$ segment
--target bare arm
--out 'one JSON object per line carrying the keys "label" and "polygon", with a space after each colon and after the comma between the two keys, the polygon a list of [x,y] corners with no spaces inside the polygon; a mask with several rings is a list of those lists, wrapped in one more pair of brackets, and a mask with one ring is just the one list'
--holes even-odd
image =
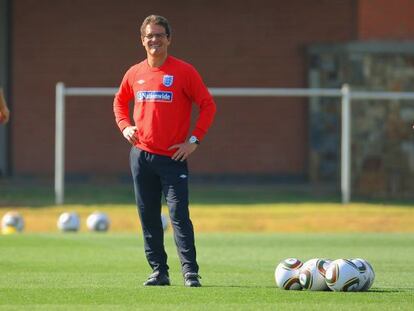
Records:
{"label": "bare arm", "polygon": [[0,89],[0,123],[4,123],[4,124],[8,122],[10,113],[5,100],[2,89]]}

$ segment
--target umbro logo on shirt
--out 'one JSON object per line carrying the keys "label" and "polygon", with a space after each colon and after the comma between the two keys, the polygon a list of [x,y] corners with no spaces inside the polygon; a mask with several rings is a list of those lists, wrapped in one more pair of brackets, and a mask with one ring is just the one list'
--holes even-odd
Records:
{"label": "umbro logo on shirt", "polygon": [[145,83],[145,82],[146,81],[141,79],[136,82],[141,85]]}

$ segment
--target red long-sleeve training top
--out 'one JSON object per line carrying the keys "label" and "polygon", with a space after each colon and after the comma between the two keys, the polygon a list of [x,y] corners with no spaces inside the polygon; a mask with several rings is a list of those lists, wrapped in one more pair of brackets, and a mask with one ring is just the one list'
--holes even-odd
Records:
{"label": "red long-sleeve training top", "polygon": [[193,66],[169,55],[161,67],[150,67],[145,60],[131,67],[126,73],[121,83],[119,90],[115,96],[113,106],[116,122],[122,133],[127,126],[131,126],[129,107],[130,100],[134,97],[134,106],[133,119],[137,129],[136,135],[138,139],[137,147],[152,153],[169,156],[173,155],[177,149],[168,150],[172,145],[185,142],[188,136],[191,122],[191,111],[193,101],[199,108],[199,115],[192,134],[201,141],[212,123],[216,110],[216,106],[211,95],[202,80],[200,76]]}

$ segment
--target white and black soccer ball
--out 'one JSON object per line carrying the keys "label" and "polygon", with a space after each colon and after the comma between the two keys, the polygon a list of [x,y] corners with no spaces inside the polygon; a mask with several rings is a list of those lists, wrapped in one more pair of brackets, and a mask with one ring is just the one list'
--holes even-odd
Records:
{"label": "white and black soccer ball", "polygon": [[288,290],[301,290],[302,288],[299,281],[299,275],[300,269],[303,264],[299,259],[295,258],[287,258],[278,264],[275,271],[275,277],[276,285],[280,288]]}
{"label": "white and black soccer ball", "polygon": [[161,214],[161,217],[162,227],[165,232],[168,228],[169,224],[169,217],[167,215],[163,214]]}
{"label": "white and black soccer ball", "polygon": [[110,225],[110,221],[108,216],[104,213],[100,212],[95,212],[88,216],[86,223],[88,230],[93,231],[100,232],[104,232],[108,230]]}
{"label": "white and black soccer ball", "polygon": [[326,283],[325,278],[326,271],[331,261],[326,259],[315,258],[309,260],[304,263],[300,270],[299,276],[299,280],[301,285],[304,289],[315,291],[323,291],[329,289]]}
{"label": "white and black soccer ball", "polygon": [[71,212],[65,212],[60,215],[58,219],[57,224],[58,229],[64,232],[75,232],[79,230],[80,226],[80,219],[77,213]]}
{"label": "white and black soccer ball", "polygon": [[356,259],[351,259],[351,260],[357,267],[360,273],[360,284],[358,290],[361,291],[366,291],[370,289],[374,281],[375,277],[375,273],[371,265],[367,260],[360,258],[354,258]]}
{"label": "white and black soccer ball", "polygon": [[357,291],[360,285],[360,273],[357,266],[350,260],[344,259],[338,259],[331,262],[326,272],[325,277],[326,283],[331,290],[336,291]]}
{"label": "white and black soccer ball", "polygon": [[10,211],[5,214],[2,218],[1,224],[1,228],[3,233],[10,233],[19,232],[23,231],[24,227],[24,220],[20,213],[19,213],[15,211]]}

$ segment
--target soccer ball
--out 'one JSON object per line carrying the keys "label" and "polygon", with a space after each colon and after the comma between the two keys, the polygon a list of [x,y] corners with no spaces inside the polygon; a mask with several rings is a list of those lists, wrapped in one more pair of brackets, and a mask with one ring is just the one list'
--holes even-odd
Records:
{"label": "soccer ball", "polygon": [[346,259],[338,259],[331,262],[331,263],[326,271],[325,278],[327,284],[330,289],[334,291],[357,291],[359,287],[360,281],[360,273],[357,266],[351,261]]}
{"label": "soccer ball", "polygon": [[366,291],[371,287],[373,283],[375,278],[375,274],[373,269],[369,262],[363,259],[359,258],[351,259],[351,261],[357,266],[360,273],[360,284],[358,290],[361,291]]}
{"label": "soccer ball", "polygon": [[315,258],[311,259],[304,263],[300,270],[299,276],[299,280],[302,287],[309,290],[318,291],[328,290],[328,287],[326,283],[325,278],[326,271],[331,261],[329,260]]}
{"label": "soccer ball", "polygon": [[163,214],[161,214],[161,217],[162,227],[165,232],[168,228],[169,223],[169,219],[168,216],[167,216]]}
{"label": "soccer ball", "polygon": [[23,218],[18,212],[12,211],[5,214],[2,219],[1,224],[2,233],[5,234],[10,234],[18,232],[21,232],[24,228],[24,222]]}
{"label": "soccer ball", "polygon": [[86,224],[87,224],[87,228],[91,231],[95,231],[102,232],[107,231],[109,228],[110,222],[108,216],[104,213],[99,212],[95,212],[88,216]]}
{"label": "soccer ball", "polygon": [[301,290],[302,288],[299,281],[299,271],[303,264],[299,259],[293,258],[287,258],[278,264],[275,271],[275,277],[276,285],[281,288],[288,290]]}
{"label": "soccer ball", "polygon": [[80,220],[78,214],[73,212],[71,213],[65,212],[60,215],[58,219],[57,225],[58,229],[64,232],[75,232],[79,230],[80,224]]}

